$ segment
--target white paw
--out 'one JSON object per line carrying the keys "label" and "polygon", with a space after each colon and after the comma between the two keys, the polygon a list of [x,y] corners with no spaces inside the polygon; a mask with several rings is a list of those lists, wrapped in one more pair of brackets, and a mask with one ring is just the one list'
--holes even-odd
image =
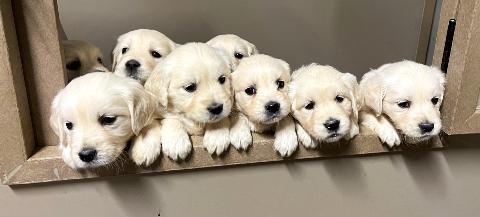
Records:
{"label": "white paw", "polygon": [[233,146],[238,150],[247,150],[248,148],[252,143],[252,135],[250,129],[249,130],[246,126],[245,128],[232,128],[230,131],[230,141]]}
{"label": "white paw", "polygon": [[291,131],[290,129],[289,131],[279,132],[275,133],[274,148],[282,157],[287,157],[291,155],[297,148],[298,144],[297,137],[295,130]]}
{"label": "white paw", "polygon": [[313,149],[317,147],[318,144],[316,140],[312,139],[312,138],[301,126],[297,126],[296,130],[298,138],[298,140],[302,143],[304,147]]}
{"label": "white paw", "polygon": [[401,141],[401,140],[396,130],[393,128],[387,127],[389,128],[384,127],[383,128],[379,128],[377,131],[378,136],[382,143],[383,143],[387,144],[389,148],[394,148],[392,147],[396,146],[400,145]]}
{"label": "white paw", "polygon": [[176,161],[185,159],[191,151],[192,150],[192,146],[189,137],[187,133],[183,131],[179,132],[166,134],[162,134],[161,140],[162,142],[162,150],[165,155],[172,159]]}
{"label": "white paw", "polygon": [[130,156],[133,161],[139,166],[143,165],[148,166],[152,164],[159,157],[161,153],[161,139],[159,133],[149,133],[148,134],[139,136],[134,139],[132,143],[132,148],[130,152]]}
{"label": "white paw", "polygon": [[227,128],[221,128],[223,129],[207,130],[206,129],[203,139],[203,145],[207,150],[210,154],[214,154],[219,155],[221,154],[228,149],[228,147],[230,144],[229,133],[229,129]]}

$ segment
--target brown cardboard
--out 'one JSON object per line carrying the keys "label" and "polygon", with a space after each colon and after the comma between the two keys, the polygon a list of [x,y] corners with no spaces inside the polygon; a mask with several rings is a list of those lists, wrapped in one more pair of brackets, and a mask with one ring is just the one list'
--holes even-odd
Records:
{"label": "brown cardboard", "polygon": [[457,22],[448,69],[446,90],[442,107],[442,115],[444,130],[448,135],[459,134],[480,133],[480,114],[477,109],[478,101],[480,94],[480,60],[480,0],[471,1],[445,0],[443,2],[436,43],[433,64],[439,66],[441,64],[448,22],[452,18],[456,18]]}
{"label": "brown cardboard", "polygon": [[12,1],[15,17],[15,23],[17,30],[20,53],[22,59],[23,71],[27,88],[28,97],[37,145],[56,145],[57,139],[55,135],[49,126],[50,105],[53,98],[59,90],[65,86],[66,80],[62,60],[62,48],[61,50],[58,29],[58,15],[56,11],[56,1],[52,0],[31,1],[27,0],[21,0],[17,1]]}
{"label": "brown cardboard", "polygon": [[10,1],[1,1],[0,4],[0,90],[1,101],[0,110],[0,143],[0,174],[4,174],[0,178],[2,181],[8,176],[10,171],[23,163],[31,153],[34,146],[34,138],[26,92],[22,70],[22,66],[17,44],[17,37],[13,20],[13,16]]}

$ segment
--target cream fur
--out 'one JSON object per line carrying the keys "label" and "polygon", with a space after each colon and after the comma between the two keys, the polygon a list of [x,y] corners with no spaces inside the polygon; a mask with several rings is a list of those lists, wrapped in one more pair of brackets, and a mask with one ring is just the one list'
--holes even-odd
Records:
{"label": "cream fur", "polygon": [[[439,133],[442,127],[439,109],[443,98],[445,79],[444,74],[437,68],[428,66],[405,60],[403,61],[384,65],[377,69],[372,70],[364,75],[360,83],[360,88],[363,98],[363,102],[365,106],[361,113],[361,124],[371,129],[376,132],[382,142],[386,143],[390,147],[400,145],[402,139],[408,143],[418,143],[429,139]],[[422,133],[418,125],[423,122],[434,123],[434,129],[428,133]],[[410,102],[410,108],[401,108],[398,104],[407,100]],[[438,102],[435,106],[432,102],[433,97],[438,97]]]}
{"label": "cream fur", "polygon": [[103,72],[108,71],[103,63],[103,55],[100,49],[96,46],[92,44],[85,41],[75,40],[64,40],[62,42],[64,53],[68,82],[75,78],[86,74],[90,72],[99,71]]}
{"label": "cream fur", "polygon": [[[228,56],[229,64],[233,72],[236,68],[242,59],[250,56],[259,53],[255,45],[243,39],[236,35],[232,34],[225,34],[216,36],[208,41],[207,44],[215,48],[219,49],[224,50]],[[234,57],[236,53],[240,54],[244,57],[240,59],[238,57]]]}

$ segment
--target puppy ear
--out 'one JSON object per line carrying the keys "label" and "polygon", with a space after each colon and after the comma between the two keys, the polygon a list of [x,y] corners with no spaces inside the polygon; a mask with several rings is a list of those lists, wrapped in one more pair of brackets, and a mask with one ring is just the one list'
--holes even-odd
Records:
{"label": "puppy ear", "polygon": [[382,113],[383,100],[386,94],[386,91],[382,84],[381,77],[377,74],[376,70],[368,72],[364,75],[361,81],[359,86],[361,99],[360,101],[362,106],[364,106],[372,110],[377,117]]}
{"label": "puppy ear", "polygon": [[343,81],[346,85],[349,90],[349,98],[351,99],[351,103],[353,114],[355,119],[358,119],[358,110],[359,112],[361,106],[359,92],[359,86],[356,78],[353,74],[347,73],[343,73],[342,77],[341,77]]}
{"label": "puppy ear", "polygon": [[134,87],[130,88],[131,93],[126,95],[128,95],[126,100],[127,102],[131,118],[131,122],[132,130],[136,136],[141,130],[152,121],[154,113],[156,108],[156,104],[152,94],[149,93],[143,89],[139,83]]}
{"label": "puppy ear", "polygon": [[111,56],[112,62],[111,71],[114,72],[115,72],[116,67],[118,60],[117,60],[119,57],[119,48],[117,45],[112,51]]}
{"label": "puppy ear", "polygon": [[63,122],[60,113],[60,100],[63,93],[63,91],[60,91],[55,97],[51,105],[51,113],[49,121],[50,125],[52,129],[59,139],[59,143],[60,147],[63,147],[67,145],[63,143],[66,136],[66,134],[63,128]]}
{"label": "puppy ear", "polygon": [[231,60],[228,55],[226,51],[222,49],[213,47],[217,54],[218,53],[219,55],[222,59],[228,66],[230,70],[231,73],[235,67],[235,65]]}
{"label": "puppy ear", "polygon": [[156,102],[158,102],[162,108],[163,107],[166,111],[168,104],[168,89],[170,81],[168,80],[170,80],[169,76],[164,73],[163,72],[163,62],[160,62],[155,68],[148,79],[147,80],[144,86],[146,91],[150,92],[154,97]]}
{"label": "puppy ear", "polygon": [[285,69],[283,70],[288,71],[288,76],[290,80],[291,78],[291,73],[292,73],[289,65],[286,61],[279,59],[278,58],[280,65]]}
{"label": "puppy ear", "polygon": [[259,52],[255,45],[250,43],[248,47],[249,49],[248,51],[250,56],[255,54],[259,54]]}

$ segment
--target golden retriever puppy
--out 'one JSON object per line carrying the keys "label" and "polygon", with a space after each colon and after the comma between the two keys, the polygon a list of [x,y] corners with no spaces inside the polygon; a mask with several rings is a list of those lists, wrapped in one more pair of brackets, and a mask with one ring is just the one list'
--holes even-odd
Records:
{"label": "golden retriever puppy", "polygon": [[359,105],[358,88],[358,84],[355,76],[348,73],[342,73],[333,67],[314,64],[302,67],[293,73],[290,88],[290,99],[292,103],[292,111],[294,117],[297,121],[296,126],[297,134],[300,142],[307,148],[315,148],[323,143],[337,142],[341,139],[350,139],[359,133],[358,120],[358,109]]}
{"label": "golden retriever puppy", "polygon": [[156,106],[153,96],[147,93],[139,83],[131,79],[119,77],[112,73],[94,72],[74,79],[63,89],[57,94],[52,103],[50,122],[52,128],[59,138],[59,146],[62,152],[62,157],[65,163],[72,168],[77,169],[93,168],[107,165],[115,161],[122,153],[131,137],[138,134],[144,126],[149,123]]}
{"label": "golden retriever puppy", "polygon": [[228,56],[229,63],[233,72],[238,65],[241,59],[259,53],[255,45],[243,39],[236,35],[230,34],[226,34],[222,35],[219,35],[209,40],[207,44],[215,48],[223,50]]}
{"label": "golden retriever puppy", "polygon": [[226,57],[222,56],[220,52],[205,43],[188,43],[177,48],[157,66],[145,84],[145,88],[156,96],[160,106],[159,110],[163,112],[163,117],[161,131],[162,152],[173,160],[185,159],[190,152],[192,147],[189,135],[203,135],[203,145],[211,155],[215,152],[218,156],[229,147],[229,116],[233,102],[230,81],[230,69],[227,63]]}
{"label": "golden retriever puppy", "polygon": [[118,37],[116,45],[112,53],[113,59],[112,66],[112,70],[116,74],[120,76],[133,78],[143,84],[146,81],[154,67],[177,46],[174,42],[163,34],[155,30],[143,29],[137,29],[124,34]]}
{"label": "golden retriever puppy", "polygon": [[386,143],[390,148],[401,144],[402,140],[409,144],[414,144],[425,141],[438,134],[442,127],[439,109],[443,99],[444,92],[445,76],[439,69],[410,61],[403,61],[384,65],[377,69],[372,70],[364,75],[359,85],[361,93],[363,97],[364,108],[361,113],[360,118],[361,124],[373,130],[378,136],[382,142]]}
{"label": "golden retriever puppy", "polygon": [[274,149],[279,152],[281,156],[290,156],[296,149],[298,145],[294,122],[291,116],[289,116],[291,106],[288,94],[288,85],[290,81],[290,70],[289,65],[285,61],[261,54],[257,54],[246,58],[241,61],[237,68],[232,74],[232,84],[234,91],[236,109],[237,111],[232,113],[231,119],[232,123],[230,130],[230,140],[233,146],[240,150],[246,150],[252,143],[251,131],[261,133],[267,131],[275,131]]}
{"label": "golden retriever puppy", "polygon": [[92,44],[85,41],[75,40],[63,40],[62,43],[64,52],[65,62],[65,67],[67,71],[67,77],[69,82],[75,78],[83,75],[87,73],[97,71],[104,72],[108,71],[104,65],[103,60],[103,55],[100,49],[96,46]]}

